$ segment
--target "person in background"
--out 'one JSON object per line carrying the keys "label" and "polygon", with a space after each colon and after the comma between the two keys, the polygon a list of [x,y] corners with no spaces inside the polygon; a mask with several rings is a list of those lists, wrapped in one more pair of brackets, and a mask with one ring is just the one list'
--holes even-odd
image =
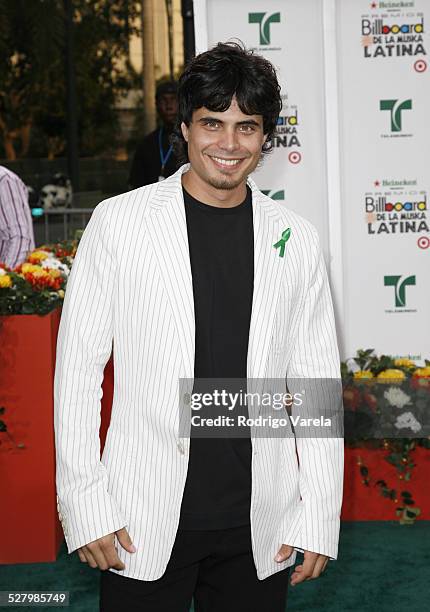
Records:
{"label": "person in background", "polygon": [[26,186],[18,176],[7,168],[0,166],[0,261],[12,269],[24,262],[29,252],[35,248],[34,234],[31,213],[28,201],[28,191]]}
{"label": "person in background", "polygon": [[169,81],[160,84],[157,88],[156,97],[157,112],[162,122],[161,126],[146,136],[138,145],[132,162],[129,179],[129,188],[133,189],[159,181],[172,175],[179,167],[170,140],[177,114],[177,81]]}

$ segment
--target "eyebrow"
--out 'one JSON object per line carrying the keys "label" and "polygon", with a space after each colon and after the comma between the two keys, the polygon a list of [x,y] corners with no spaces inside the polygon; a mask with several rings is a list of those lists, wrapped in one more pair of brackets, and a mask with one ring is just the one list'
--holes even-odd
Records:
{"label": "eyebrow", "polygon": [[[251,125],[255,126],[260,127],[260,125],[256,120],[250,119],[248,120],[244,120],[236,123],[235,125]],[[204,116],[206,117],[201,117],[198,121],[199,123],[204,122],[209,120],[218,122],[219,123],[224,123],[221,119],[211,116]]]}

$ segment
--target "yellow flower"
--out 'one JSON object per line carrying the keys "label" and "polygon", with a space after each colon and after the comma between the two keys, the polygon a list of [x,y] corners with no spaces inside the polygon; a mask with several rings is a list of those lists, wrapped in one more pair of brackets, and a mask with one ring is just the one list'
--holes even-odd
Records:
{"label": "yellow flower", "polygon": [[387,369],[381,372],[376,376],[379,382],[391,384],[397,382],[402,382],[405,378],[405,373],[401,370],[392,368],[394,369]]}
{"label": "yellow flower", "polygon": [[60,289],[59,291],[58,289],[58,294],[60,298],[64,298],[65,293],[64,290]]}
{"label": "yellow flower", "polygon": [[6,275],[0,275],[0,288],[7,288],[12,286],[12,281],[9,275],[5,274]]}
{"label": "yellow flower", "polygon": [[[413,373],[414,376],[423,377],[430,377],[430,366],[428,366],[424,367],[415,369],[415,370]],[[1,276],[0,278],[1,280]]]}
{"label": "yellow flower", "polygon": [[396,366],[411,367],[415,366],[415,362],[412,360],[408,358],[399,358],[394,360],[394,363]]}
{"label": "yellow flower", "polygon": [[46,252],[40,250],[36,250],[29,255],[28,259],[35,262],[44,260],[45,259],[49,256],[48,255]]}
{"label": "yellow flower", "polygon": [[40,266],[29,263],[23,263],[21,269],[22,273],[26,274],[27,273],[33,273],[37,272],[42,269]]}
{"label": "yellow flower", "polygon": [[354,376],[353,374],[354,379],[368,379],[373,378],[373,373],[369,370],[361,370],[354,372]]}
{"label": "yellow flower", "polygon": [[48,276],[49,276],[49,274],[46,270],[41,268],[37,266],[35,266],[36,268],[37,269],[33,271],[33,276],[37,278],[44,278]]}
{"label": "yellow flower", "polygon": [[49,275],[50,273],[51,277],[56,278],[61,276],[61,274],[60,270],[56,269],[49,269]]}

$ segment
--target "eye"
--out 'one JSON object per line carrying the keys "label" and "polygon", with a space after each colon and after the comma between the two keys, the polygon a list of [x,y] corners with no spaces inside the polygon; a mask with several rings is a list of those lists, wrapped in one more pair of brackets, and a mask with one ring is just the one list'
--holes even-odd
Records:
{"label": "eye", "polygon": [[251,133],[255,131],[255,126],[250,124],[245,124],[240,126],[240,131],[241,131],[245,133]]}
{"label": "eye", "polygon": [[219,123],[218,121],[211,119],[209,119],[204,121],[203,125],[212,129],[214,129],[218,128],[220,124]]}

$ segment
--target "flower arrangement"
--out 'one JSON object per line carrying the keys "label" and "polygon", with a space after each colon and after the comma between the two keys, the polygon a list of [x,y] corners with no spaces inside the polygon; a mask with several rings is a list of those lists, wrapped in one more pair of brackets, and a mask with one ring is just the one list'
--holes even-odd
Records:
{"label": "flower arrangement", "polygon": [[345,437],[352,442],[356,439],[362,440],[390,436],[397,438],[402,430],[410,430],[412,434],[420,436],[429,427],[430,417],[430,361],[425,360],[425,366],[417,366],[414,361],[405,358],[397,359],[384,355],[380,357],[375,355],[373,349],[358,350],[356,357],[340,364],[343,383],[343,397],[346,414]]}
{"label": "flower arrangement", "polygon": [[[345,412],[345,441],[348,446],[378,448],[386,451],[384,459],[396,468],[398,481],[410,481],[414,466],[413,451],[419,446],[430,449],[429,423],[430,419],[430,360],[425,360],[425,366],[418,366],[413,360],[404,358],[397,359],[384,355],[378,357],[373,349],[360,350],[354,358],[340,364],[343,383],[343,397]],[[416,506],[410,491],[397,489],[389,486],[384,480],[370,477],[369,470],[359,457],[358,464],[363,484],[370,487],[372,483],[379,488],[382,495],[397,504],[396,513],[402,524],[412,524],[421,511]]]}
{"label": "flower arrangement", "polygon": [[12,269],[0,262],[0,315],[29,314],[35,314],[44,315],[61,305],[64,297],[67,280],[77,248],[78,241],[74,240],[48,245],[42,245],[27,255],[26,261]]}

